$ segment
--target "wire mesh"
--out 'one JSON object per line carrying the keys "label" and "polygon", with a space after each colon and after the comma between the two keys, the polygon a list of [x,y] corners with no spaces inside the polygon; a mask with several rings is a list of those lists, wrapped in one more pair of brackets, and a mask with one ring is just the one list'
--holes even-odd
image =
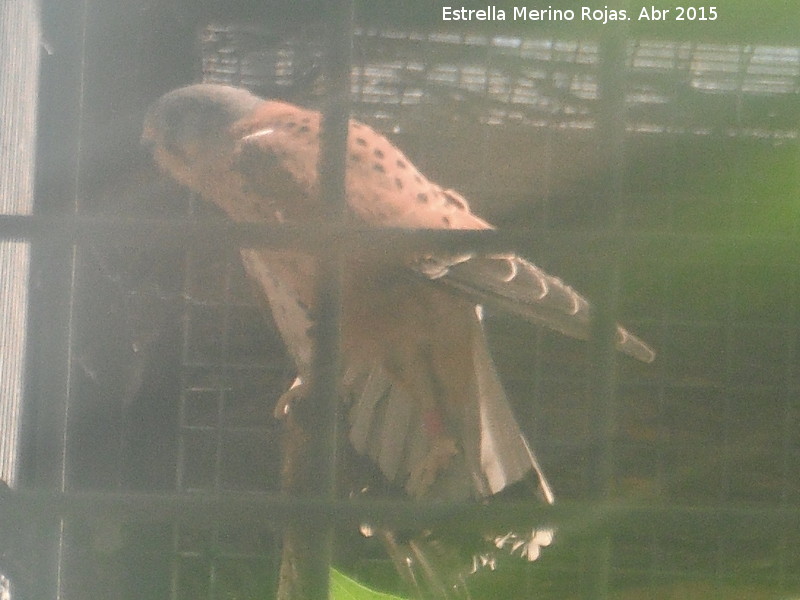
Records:
{"label": "wire mesh", "polygon": [[[601,299],[606,285],[621,304],[620,312],[663,344],[661,364],[648,374],[622,363],[619,381],[609,381],[606,400],[616,404],[604,435],[615,444],[602,483],[611,495],[680,504],[726,506],[750,502],[789,507],[797,493],[788,491],[796,426],[790,417],[797,410],[785,389],[792,388],[796,303],[788,296],[768,329],[750,302],[754,293],[770,306],[779,280],[783,295],[796,286],[793,270],[776,256],[755,260],[731,250],[713,262],[701,254],[673,258],[667,247],[654,256],[636,255],[635,245],[625,263],[566,249],[549,257],[570,280],[585,281]],[[752,237],[749,203],[758,192],[744,174],[754,170],[753,158],[791,162],[796,155],[796,112],[788,101],[798,92],[798,57],[796,48],[634,40],[626,44],[620,67],[624,73],[621,162],[599,178],[620,177],[616,190],[622,231],[684,234],[691,230],[707,238],[733,231]],[[356,55],[362,59],[353,70],[354,112],[401,138],[421,117],[437,124],[436,148],[446,147],[447,121],[468,114],[489,131],[479,134],[484,152],[514,124],[527,126],[532,147],[552,149],[542,188],[515,210],[536,228],[587,227],[609,203],[584,203],[577,219],[569,199],[558,207],[562,187],[556,155],[574,134],[579,143],[593,143],[592,130],[614,132],[601,108],[597,77],[603,62],[597,43],[484,36],[362,30],[356,33]],[[783,541],[701,527],[672,530],[652,522],[644,531],[621,528],[610,537],[606,568],[599,581],[589,582],[596,555],[577,553],[550,568],[573,575],[581,571],[588,596],[599,597],[646,585],[652,594],[682,585],[689,594],[699,578],[720,593],[748,583],[774,589],[793,587],[784,565],[794,560]],[[559,472],[560,488],[568,497],[594,497],[598,462],[596,397],[584,386],[592,371],[570,342],[539,335],[521,349],[518,328],[493,317],[499,363],[518,398],[549,399],[527,426]],[[234,84],[249,75],[248,53],[223,75],[215,69],[214,53],[227,46],[227,57],[236,56],[237,35],[256,36],[253,30],[212,26],[207,34],[205,78]],[[478,161],[477,178],[486,177],[511,198],[520,198],[513,178],[500,182],[494,161]],[[598,197],[597,189],[578,188],[569,195]],[[747,326],[744,313],[759,316],[760,325]],[[423,146],[418,150],[426,159],[438,151]],[[533,411],[522,401],[519,406],[523,419]],[[787,190],[796,190],[797,182],[788,172]],[[784,432],[771,443],[767,431]],[[609,282],[609,267],[620,274]],[[539,576],[527,574],[529,588]],[[716,187],[727,176],[724,192]]]}

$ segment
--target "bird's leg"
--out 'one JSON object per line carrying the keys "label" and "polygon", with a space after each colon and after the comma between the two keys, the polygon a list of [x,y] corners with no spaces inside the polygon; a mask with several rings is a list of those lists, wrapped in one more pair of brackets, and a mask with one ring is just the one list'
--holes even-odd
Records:
{"label": "bird's leg", "polygon": [[285,418],[291,409],[291,406],[294,402],[305,398],[307,391],[307,386],[298,375],[288,390],[281,395],[276,403],[274,410],[274,417],[279,420]]}

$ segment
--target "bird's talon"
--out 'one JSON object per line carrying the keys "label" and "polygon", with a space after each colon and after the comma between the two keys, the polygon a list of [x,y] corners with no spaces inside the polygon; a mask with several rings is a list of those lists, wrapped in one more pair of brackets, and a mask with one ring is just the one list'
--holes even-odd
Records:
{"label": "bird's talon", "polygon": [[276,403],[273,414],[276,419],[283,419],[288,415],[294,402],[305,398],[306,387],[302,381],[298,376],[294,381],[289,389],[281,395]]}

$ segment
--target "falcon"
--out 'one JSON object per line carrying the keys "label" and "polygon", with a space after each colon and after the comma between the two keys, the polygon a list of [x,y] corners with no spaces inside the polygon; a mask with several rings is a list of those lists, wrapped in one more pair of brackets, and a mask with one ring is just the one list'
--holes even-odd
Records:
{"label": "falcon", "polygon": [[[349,407],[349,439],[355,451],[373,460],[384,476],[417,498],[486,499],[526,479],[545,503],[553,503],[554,494],[514,416],[490,356],[482,322],[482,307],[501,310],[578,339],[589,338],[592,313],[588,301],[567,284],[513,253],[401,253],[385,247],[384,251],[354,251],[344,257],[341,318],[342,384]],[[322,220],[318,170],[321,113],[280,101],[264,100],[241,88],[201,83],[169,92],[154,103],[146,115],[142,138],[162,171],[222,209],[234,222],[299,223],[310,230]],[[347,147],[346,198],[348,223],[379,228],[485,230],[493,227],[471,211],[464,197],[429,180],[384,136],[361,122],[350,120]],[[268,300],[275,321],[297,368],[298,378],[276,407],[278,416],[289,410],[310,377],[314,324],[314,281],[318,264],[313,254],[295,250],[241,249],[242,264]],[[494,534],[490,543],[532,560],[552,541],[552,529]],[[652,362],[655,352],[621,326],[616,326],[616,348],[642,362]],[[408,564],[416,548],[405,544],[399,562]],[[388,534],[392,553],[402,551]],[[488,554],[481,554],[475,563],[492,561]]]}

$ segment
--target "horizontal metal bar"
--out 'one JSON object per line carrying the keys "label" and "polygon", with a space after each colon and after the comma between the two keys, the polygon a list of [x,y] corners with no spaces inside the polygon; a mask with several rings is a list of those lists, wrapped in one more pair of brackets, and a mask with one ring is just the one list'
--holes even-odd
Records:
{"label": "horizontal metal bar", "polygon": [[202,245],[226,243],[241,247],[290,248],[317,250],[328,250],[334,245],[347,248],[352,246],[370,248],[424,248],[435,249],[453,246],[483,248],[491,245],[499,237],[496,231],[410,230],[406,229],[355,227],[328,222],[319,222],[305,226],[292,224],[236,223],[223,219],[194,220],[75,216],[62,217],[15,215],[0,215],[0,238],[36,239],[41,238],[69,243],[92,239],[123,244],[138,243],[149,245],[156,243],[179,245]]}
{"label": "horizontal metal bar", "polygon": [[49,517],[90,519],[111,517],[136,522],[180,521],[185,522],[259,523],[281,527],[288,522],[313,520],[343,524],[357,524],[363,522],[395,528],[422,528],[445,524],[449,530],[470,530],[476,527],[515,527],[545,523],[556,524],[564,534],[611,529],[621,531],[658,523],[660,527],[700,528],[705,531],[718,529],[735,534],[735,528],[748,527],[747,531],[774,532],[800,520],[800,506],[780,507],[755,507],[751,505],[691,506],[652,505],[610,501],[597,503],[566,501],[551,506],[534,502],[498,501],[492,503],[417,501],[406,499],[346,499],[331,501],[323,499],[291,497],[287,495],[262,493],[175,494],[80,492],[57,493],[3,488],[0,492],[0,519],[29,520],[38,522]]}
{"label": "horizontal metal bar", "polygon": [[43,238],[62,243],[74,243],[89,239],[128,245],[217,245],[224,243],[238,247],[290,248],[324,252],[334,246],[397,252],[407,251],[494,252],[510,251],[523,246],[550,256],[569,255],[595,256],[607,260],[616,256],[629,260],[633,256],[660,258],[667,256],[674,260],[710,259],[734,256],[750,261],[780,258],[784,261],[800,259],[800,246],[792,236],[731,233],[640,231],[560,231],[531,229],[513,230],[441,230],[361,227],[324,222],[315,223],[305,226],[294,224],[234,223],[221,218],[204,220],[74,216],[65,217],[17,215],[0,215],[0,238],[32,239]]}

